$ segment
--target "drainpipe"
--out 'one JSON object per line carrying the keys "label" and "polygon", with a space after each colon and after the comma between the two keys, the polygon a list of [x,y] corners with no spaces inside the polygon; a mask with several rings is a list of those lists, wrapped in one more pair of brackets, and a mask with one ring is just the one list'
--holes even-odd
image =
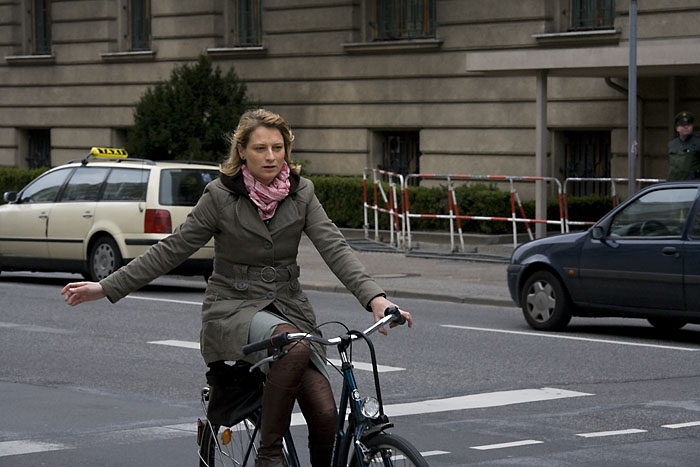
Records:
{"label": "drainpipe", "polygon": [[[643,150],[642,152],[644,137],[643,138],[644,130],[643,118],[644,112],[644,101],[641,96],[637,94],[638,107],[637,112],[637,119],[640,134],[638,140],[641,142],[638,146],[637,153],[639,157],[641,171],[640,176],[644,176],[643,166]],[[613,81],[611,77],[604,77],[606,85],[628,97],[629,95],[629,90],[623,86]],[[629,194],[633,194],[631,190]]]}

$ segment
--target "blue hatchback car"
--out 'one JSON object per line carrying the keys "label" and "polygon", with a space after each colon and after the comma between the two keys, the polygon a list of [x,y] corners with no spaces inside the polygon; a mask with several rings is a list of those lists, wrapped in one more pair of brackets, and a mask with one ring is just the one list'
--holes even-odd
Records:
{"label": "blue hatchback car", "polygon": [[529,325],[537,330],[558,330],[564,328],[573,316],[626,317],[647,319],[653,326],[667,330],[678,329],[688,323],[700,323],[700,204],[698,200],[700,181],[656,184],[644,189],[610,212],[587,231],[539,239],[521,245],[513,252],[507,274],[509,290],[513,300],[521,308]]}

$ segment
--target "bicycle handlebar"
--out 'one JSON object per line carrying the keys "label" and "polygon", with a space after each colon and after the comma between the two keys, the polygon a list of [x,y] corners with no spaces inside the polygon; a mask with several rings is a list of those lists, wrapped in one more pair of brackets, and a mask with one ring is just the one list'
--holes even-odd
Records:
{"label": "bicycle handlebar", "polygon": [[[271,336],[270,339],[247,344],[242,347],[242,352],[246,355],[256,351],[272,348],[280,348],[294,341],[305,340],[316,342],[320,344],[329,346],[339,344],[345,335],[327,339],[316,336],[306,333],[289,333],[285,332]],[[384,310],[384,317],[365,330],[362,334],[369,335],[373,333],[383,326],[390,323],[395,322],[400,325],[405,323],[406,319],[402,316],[397,306],[391,306]],[[352,334],[350,336],[353,340],[359,337]]]}

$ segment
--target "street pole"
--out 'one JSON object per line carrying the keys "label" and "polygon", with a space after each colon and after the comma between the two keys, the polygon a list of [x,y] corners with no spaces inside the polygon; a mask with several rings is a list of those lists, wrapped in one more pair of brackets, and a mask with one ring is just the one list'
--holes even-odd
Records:
{"label": "street pole", "polygon": [[637,22],[637,0],[629,0],[629,55],[628,78],[628,197],[636,192],[636,173],[635,169],[636,163],[637,146],[636,128],[637,124],[636,120],[637,114]]}

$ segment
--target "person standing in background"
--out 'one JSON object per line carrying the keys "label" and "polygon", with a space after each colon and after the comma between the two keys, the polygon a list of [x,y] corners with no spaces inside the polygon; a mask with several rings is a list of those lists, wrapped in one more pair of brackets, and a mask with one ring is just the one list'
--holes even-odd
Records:
{"label": "person standing in background", "polygon": [[688,111],[682,111],[675,116],[674,124],[677,136],[668,143],[669,171],[667,181],[691,180],[700,178],[700,137],[694,133],[694,115]]}

